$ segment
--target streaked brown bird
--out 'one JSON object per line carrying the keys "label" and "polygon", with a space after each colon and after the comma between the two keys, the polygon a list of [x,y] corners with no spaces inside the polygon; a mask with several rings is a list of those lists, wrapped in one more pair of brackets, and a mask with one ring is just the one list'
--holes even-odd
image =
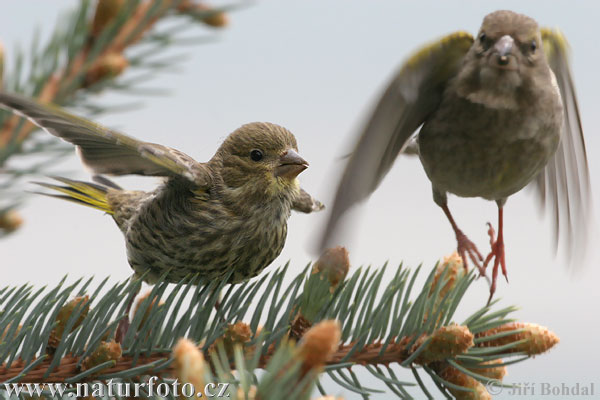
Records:
{"label": "streaked brown bird", "polygon": [[[507,198],[531,183],[539,194],[543,205],[549,206],[554,217],[556,240],[559,232],[567,241],[567,249],[577,245],[581,252],[587,230],[591,196],[584,140],[575,92],[568,63],[568,46],[562,34],[556,30],[540,29],[534,19],[509,11],[497,11],[486,16],[476,38],[465,32],[457,32],[427,46],[408,59],[386,89],[362,133],[350,158],[338,188],[331,215],[323,239],[323,247],[329,245],[340,218],[349,207],[369,196],[377,187],[401,151],[418,154],[426,173],[432,184],[434,201],[442,208],[456,235],[458,251],[466,264],[469,257],[483,275],[488,264],[493,259],[492,284],[490,288],[490,301],[495,290],[499,266],[506,278],[506,269],[503,232],[503,208]],[[458,227],[447,205],[447,192],[463,197],[479,197],[496,202],[498,207],[498,237],[490,226],[491,251],[484,259],[475,246]]]}
{"label": "streaked brown bird", "polygon": [[283,127],[269,123],[251,123],[242,126],[227,137],[209,162],[200,163],[180,151],[161,145],[140,141],[66,112],[56,107],[12,94],[0,93],[0,105],[26,117],[46,131],[75,145],[84,164],[97,174],[121,175],[130,174],[165,177],[164,182],[151,192],[124,190],[101,175],[96,177],[96,183],[83,182],[62,178],[55,178],[66,186],[39,183],[45,187],[59,191],[63,194],[53,196],[90,206],[110,214],[125,236],[128,262],[138,276],[144,274],[147,282],[154,283],[170,268],[166,281],[176,282],[189,274],[197,273],[208,280],[222,279],[232,271],[228,282],[235,283],[255,277],[279,255],[285,243],[288,221],[292,208],[307,213],[322,209],[323,205],[299,187],[297,177],[309,164],[299,155],[295,136]]}

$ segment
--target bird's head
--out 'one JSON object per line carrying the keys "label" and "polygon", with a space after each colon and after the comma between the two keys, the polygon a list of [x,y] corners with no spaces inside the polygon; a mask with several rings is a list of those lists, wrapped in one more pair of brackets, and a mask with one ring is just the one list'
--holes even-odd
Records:
{"label": "bird's head", "polygon": [[219,164],[219,169],[224,185],[232,195],[240,196],[240,200],[254,198],[259,201],[267,201],[274,198],[291,198],[297,194],[299,190],[297,176],[308,167],[308,163],[299,155],[296,140],[293,134],[285,128],[274,124],[254,122],[244,125],[229,135],[220,147],[212,161]]}
{"label": "bird's head", "polygon": [[540,76],[547,78],[550,71],[544,55],[540,31],[537,22],[530,17],[510,11],[502,10],[487,15],[484,19],[477,37],[465,58],[464,63],[457,77],[459,92],[462,96],[474,102],[493,108],[516,108],[527,89],[534,86],[535,79]]}

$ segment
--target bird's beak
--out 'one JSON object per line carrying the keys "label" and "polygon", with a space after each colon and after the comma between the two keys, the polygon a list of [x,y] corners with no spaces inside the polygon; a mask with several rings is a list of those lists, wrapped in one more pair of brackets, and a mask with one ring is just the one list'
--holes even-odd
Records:
{"label": "bird's beak", "polygon": [[309,164],[295,151],[291,149],[289,149],[281,155],[279,159],[279,165],[275,168],[274,175],[277,177],[283,177],[289,179],[293,179],[299,174],[307,168]]}
{"label": "bird's beak", "polygon": [[515,69],[517,65],[516,57],[512,54],[512,50],[514,45],[514,39],[509,35],[503,35],[494,45],[495,60],[496,67],[507,69]]}

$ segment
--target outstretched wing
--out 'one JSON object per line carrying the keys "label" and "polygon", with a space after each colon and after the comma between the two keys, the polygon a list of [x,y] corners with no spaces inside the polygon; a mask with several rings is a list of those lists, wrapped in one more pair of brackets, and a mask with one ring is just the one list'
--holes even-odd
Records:
{"label": "outstretched wing", "polygon": [[557,246],[560,240],[565,242],[569,258],[573,253],[580,254],[584,251],[590,225],[591,201],[591,190],[586,151],[576,95],[568,60],[569,46],[563,34],[559,30],[542,29],[542,36],[545,52],[550,66],[556,77],[562,99],[565,112],[564,125],[559,148],[544,170],[536,178],[534,185],[542,204],[553,216],[555,239]]}
{"label": "outstretched wing", "polygon": [[411,57],[394,77],[376,106],[360,137],[350,158],[338,187],[331,214],[321,243],[322,247],[331,246],[330,240],[342,215],[353,205],[369,196],[376,188],[390,169],[394,161],[409,139],[422,124],[430,113],[438,106],[447,83],[457,72],[465,55],[473,43],[473,36],[464,32],[457,32],[427,46]]}
{"label": "outstretched wing", "polygon": [[71,114],[53,105],[42,104],[32,99],[18,95],[0,92],[0,107],[10,110],[27,118],[37,125],[51,134],[75,145],[83,162],[97,174],[123,175],[132,174],[155,176],[181,177],[198,187],[208,187],[211,182],[210,172],[205,164],[199,163],[187,155],[177,150],[162,145],[144,142],[107,128],[83,118]]}

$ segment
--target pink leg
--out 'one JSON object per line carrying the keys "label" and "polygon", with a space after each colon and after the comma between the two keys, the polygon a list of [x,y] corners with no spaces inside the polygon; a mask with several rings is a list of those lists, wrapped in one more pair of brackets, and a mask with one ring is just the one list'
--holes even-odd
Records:
{"label": "pink leg", "polygon": [[126,309],[126,314],[119,322],[116,333],[115,338],[116,343],[122,343],[129,328],[130,327],[129,314],[136,296],[133,296],[128,303]]}
{"label": "pink leg", "polygon": [[492,283],[490,289],[490,295],[488,300],[488,304],[492,299],[496,289],[496,284],[499,266],[502,268],[502,272],[508,283],[505,258],[505,250],[503,238],[503,207],[499,205],[498,212],[498,234],[496,238],[494,238],[495,234],[494,230],[491,224],[488,223],[489,228],[488,233],[490,237],[491,251],[487,256],[483,264],[484,271],[493,257],[494,261],[492,272]]}
{"label": "pink leg", "polygon": [[464,268],[468,270],[467,258],[467,254],[479,271],[481,276],[485,276],[485,269],[482,267],[481,262],[483,258],[474,243],[468,239],[468,238],[458,227],[447,205],[445,204],[441,206],[441,207],[448,219],[455,233],[457,241],[457,251],[463,260]]}

